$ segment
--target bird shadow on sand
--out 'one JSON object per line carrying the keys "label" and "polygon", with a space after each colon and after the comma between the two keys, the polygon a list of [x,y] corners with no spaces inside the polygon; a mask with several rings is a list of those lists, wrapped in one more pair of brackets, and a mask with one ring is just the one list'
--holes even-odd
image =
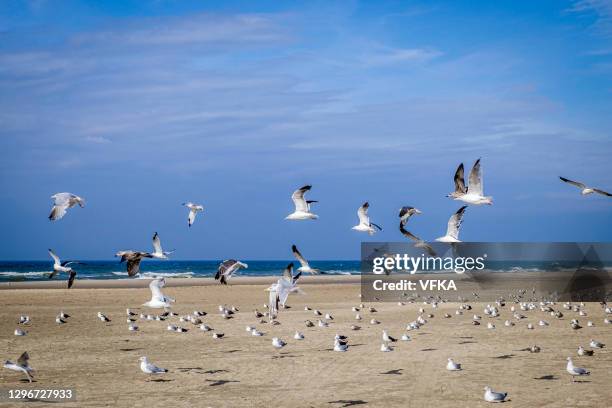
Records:
{"label": "bird shadow on sand", "polygon": [[229,372],[229,370],[221,369],[213,369],[205,371],[204,372],[204,373],[209,374],[225,373]]}
{"label": "bird shadow on sand", "polygon": [[280,354],[270,357],[273,359],[291,358],[303,357],[302,356],[304,355],[286,354]]}
{"label": "bird shadow on sand", "polygon": [[434,351],[438,349],[433,348],[426,348],[424,349],[419,350],[422,351]]}
{"label": "bird shadow on sand", "polygon": [[167,379],[163,379],[159,378],[161,379],[152,379],[147,381],[150,382],[171,382],[175,380]]}
{"label": "bird shadow on sand", "polygon": [[539,377],[535,377],[532,379],[537,380],[557,380],[560,378],[553,375],[544,375]]}
{"label": "bird shadow on sand", "polygon": [[218,386],[223,385],[229,383],[238,383],[241,381],[233,380],[212,380],[206,379],[205,381],[212,383],[209,385],[212,386]]}
{"label": "bird shadow on sand", "polygon": [[361,400],[339,400],[335,401],[331,401],[327,403],[330,404],[344,404],[340,406],[342,407],[349,407],[359,405],[363,405],[367,404],[367,401]]}
{"label": "bird shadow on sand", "polygon": [[388,370],[390,371],[379,373],[382,375],[402,375],[401,371],[403,371],[403,369],[394,369],[392,370]]}
{"label": "bird shadow on sand", "polygon": [[234,349],[230,350],[224,351],[224,353],[234,353],[242,351],[243,350],[237,349]]}
{"label": "bird shadow on sand", "polygon": [[516,355],[512,354],[506,354],[502,355],[493,357],[490,358],[501,359],[509,359],[514,357]]}
{"label": "bird shadow on sand", "polygon": [[459,345],[466,344],[476,344],[479,342],[475,341],[462,341],[458,343]]}
{"label": "bird shadow on sand", "polygon": [[119,351],[127,352],[134,351],[143,350],[143,348],[122,348],[118,350],[121,350]]}
{"label": "bird shadow on sand", "polygon": [[28,403],[29,402],[46,403],[55,404],[64,401],[46,400],[41,399],[37,399],[33,398],[35,399],[28,399],[20,400],[20,402],[24,402]]}

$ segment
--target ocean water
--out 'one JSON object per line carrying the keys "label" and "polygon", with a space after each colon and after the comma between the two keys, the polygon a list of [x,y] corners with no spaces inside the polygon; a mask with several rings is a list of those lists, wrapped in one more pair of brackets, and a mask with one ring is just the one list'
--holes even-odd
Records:
{"label": "ocean water", "polygon": [[[177,261],[171,260],[163,261],[143,260],[140,267],[141,271],[137,278],[149,278],[155,276],[160,276],[180,278],[205,277],[213,277],[221,261]],[[15,281],[34,281],[47,280],[52,268],[53,263],[49,261],[0,261],[0,282]],[[109,261],[86,261],[84,265],[74,265],[78,279],[128,279],[125,263],[121,264],[116,260]],[[258,261],[240,260],[248,264],[248,269],[243,269],[235,276],[269,276],[280,275],[290,261]],[[339,261],[310,261],[312,268],[319,268],[327,274],[344,275],[359,274],[360,261]],[[62,275],[54,279],[65,279],[66,275]]]}
{"label": "ocean water", "polygon": [[[141,264],[141,272],[136,278],[148,278],[159,276],[179,278],[214,277],[220,261],[176,261],[172,260],[162,261],[144,259]],[[0,261],[0,282],[15,281],[34,281],[47,280],[52,268],[52,261]],[[493,272],[517,272],[574,271],[580,264],[575,262],[524,261],[487,261],[485,270]],[[84,265],[75,265],[78,279],[128,279],[125,264],[121,264],[116,260],[108,261],[86,261]],[[248,269],[241,269],[237,276],[279,276],[291,260],[261,261],[241,260],[249,265]],[[323,273],[333,275],[360,275],[360,260],[335,260],[333,261],[310,261],[311,267],[320,269]],[[608,263],[599,265],[608,271],[612,271],[612,265]],[[54,279],[66,279],[64,274]]]}

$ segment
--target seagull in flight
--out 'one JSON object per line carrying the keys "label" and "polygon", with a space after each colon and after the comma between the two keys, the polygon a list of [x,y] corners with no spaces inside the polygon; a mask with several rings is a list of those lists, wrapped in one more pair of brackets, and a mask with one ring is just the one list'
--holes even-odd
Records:
{"label": "seagull in flight", "polygon": [[382,228],[378,225],[374,223],[370,222],[370,219],[368,215],[369,203],[365,202],[358,210],[357,214],[359,219],[359,224],[351,228],[354,230],[362,232],[366,232],[370,235],[374,235],[377,229],[382,231]]}
{"label": "seagull in flight", "polygon": [[305,193],[309,191],[313,187],[310,185],[306,185],[293,192],[291,197],[295,206],[295,211],[287,216],[285,219],[288,220],[297,220],[318,219],[318,215],[312,213],[310,208],[312,203],[316,203],[319,201],[311,200],[306,200],[304,197]]}
{"label": "seagull in flight", "polygon": [[204,209],[202,205],[195,204],[191,202],[186,202],[188,203],[183,203],[183,206],[186,206],[190,211],[189,210],[188,222],[188,226],[191,227],[195,220],[197,213],[203,211]]}
{"label": "seagull in flight", "polygon": [[399,211],[399,216],[402,227],[406,224],[411,216],[419,214],[423,214],[422,213],[419,209],[409,206],[403,206]]}
{"label": "seagull in flight", "polygon": [[475,163],[469,175],[469,184],[466,188],[464,180],[464,167],[462,162],[457,169],[454,178],[455,190],[451,193],[446,196],[469,204],[476,205],[484,205],[482,204],[492,205],[494,199],[490,196],[484,196],[482,176],[480,169],[480,158]]}
{"label": "seagull in flight", "polygon": [[459,231],[465,211],[468,206],[462,206],[458,211],[451,216],[448,222],[447,230],[446,235],[435,239],[439,242],[452,243],[456,243],[461,242],[459,239]]}
{"label": "seagull in flight", "polygon": [[145,252],[136,251],[128,250],[120,251],[115,254],[116,257],[120,257],[120,263],[127,261],[127,272],[129,277],[133,277],[140,272],[140,263],[143,258],[153,258],[152,254]]}
{"label": "seagull in flight", "polygon": [[166,296],[162,293],[161,289],[165,286],[166,282],[164,278],[156,278],[150,282],[149,286],[151,293],[151,300],[150,300],[142,305],[152,308],[167,308],[171,306],[171,303],[175,303],[175,299]]}
{"label": "seagull in flight", "polygon": [[29,366],[29,356],[27,352],[23,352],[15,364],[7,359],[4,364],[4,368],[19,372],[23,372],[27,377],[28,381],[31,383],[33,380],[33,368]]}
{"label": "seagull in flight", "polygon": [[404,224],[400,221],[399,229],[402,234],[416,243],[413,245],[418,248],[424,249],[430,256],[435,257],[436,253],[432,247],[423,240],[408,231],[404,228]]}
{"label": "seagull in flight", "polygon": [[47,278],[52,279],[58,272],[67,273],[68,275],[68,288],[71,288],[74,282],[76,276],[76,272],[69,266],[72,265],[82,265],[82,263],[73,261],[67,261],[61,262],[59,258],[52,249],[48,249],[49,255],[54,259],[53,271]]}
{"label": "seagull in flight", "polygon": [[281,278],[275,283],[265,290],[269,292],[269,309],[270,321],[274,320],[278,312],[278,306],[280,305],[284,307],[288,297],[291,292],[301,292],[297,285],[297,283],[302,273],[303,272],[298,272],[294,277],[293,272],[294,265],[292,261],[286,267]]}
{"label": "seagull in flight", "polygon": [[85,203],[84,199],[78,196],[71,193],[64,192],[55,194],[50,198],[54,200],[54,205],[49,216],[49,220],[54,221],[58,220],[64,217],[68,209],[73,207],[78,204],[82,208],[84,207]]}
{"label": "seagull in flight", "polygon": [[292,250],[293,254],[300,263],[302,265],[296,270],[299,272],[304,272],[314,274],[319,274],[320,270],[319,269],[311,268],[308,262],[302,255],[298,249],[296,245],[292,245]]}
{"label": "seagull in flight", "polygon": [[175,250],[169,251],[163,251],[158,233],[156,231],[152,239],[153,244],[154,252],[150,253],[151,257],[157,259],[168,259],[167,255],[171,254]]}
{"label": "seagull in flight", "polygon": [[588,187],[584,184],[580,182],[573,181],[563,177],[559,178],[564,182],[575,186],[581,189],[581,194],[584,195],[588,195],[594,193],[596,193],[610,197],[612,197],[612,194],[602,190],[596,188]]}
{"label": "seagull in flight", "polygon": [[227,282],[231,276],[242,268],[246,269],[248,266],[247,264],[233,259],[229,259],[231,260],[226,260],[221,263],[218,268],[217,272],[215,276],[215,280],[219,280],[221,284],[227,284]]}

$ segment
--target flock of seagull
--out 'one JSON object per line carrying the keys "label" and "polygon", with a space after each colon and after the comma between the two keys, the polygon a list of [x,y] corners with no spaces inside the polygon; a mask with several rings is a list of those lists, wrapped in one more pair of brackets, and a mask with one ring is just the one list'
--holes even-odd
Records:
{"label": "flock of seagull", "polygon": [[[480,158],[472,166],[466,186],[464,179],[464,167],[461,163],[454,174],[455,190],[446,196],[465,204],[449,217],[446,235],[435,239],[440,242],[459,242],[459,231],[467,205],[492,205],[494,198],[484,195]],[[268,288],[268,303],[264,304],[265,314],[255,310],[255,316],[261,323],[280,324],[278,320],[279,310],[285,308],[290,293],[303,293],[297,285],[302,273],[318,274],[322,272],[311,266],[294,244],[291,251],[301,266],[294,272],[294,262],[289,263],[278,280]],[[151,279],[149,286],[152,298],[142,306],[165,310],[159,315],[140,314],[140,320],[162,321],[178,317],[180,322],[190,322],[204,332],[212,331],[214,338],[221,339],[225,334],[214,330],[200,319],[207,313],[199,311],[180,317],[170,310],[176,300],[165,295],[162,290],[166,283],[165,278]],[[121,263],[126,262],[128,276],[133,277],[139,273],[141,260],[145,258],[166,259],[174,251],[163,251],[159,235],[154,233],[152,252],[123,250],[116,253]],[[304,185],[291,195],[296,210],[287,216],[286,220],[315,220],[319,218],[312,210],[312,205],[318,201],[305,199],[305,194],[311,190],[311,185]],[[539,309],[561,319],[564,313],[555,308],[555,302],[525,301],[515,298],[515,304],[510,309],[514,320],[519,321],[528,318],[519,312]],[[59,193],[51,196],[55,203],[48,218],[53,221],[59,220],[66,215],[68,209],[77,206],[84,207],[85,199],[70,193]],[[406,230],[405,227],[411,216],[423,213],[418,209],[406,206],[399,210],[399,229],[402,234],[431,254],[433,250],[425,241]],[[222,261],[214,279],[225,285],[236,272],[249,267],[246,263],[233,259]],[[54,262],[50,279],[60,272],[68,275],[68,289],[73,285],[76,273],[72,267],[82,263],[74,261],[63,261],[49,248],[49,253]],[[369,203],[365,202],[357,211],[359,223],[351,229],[372,235],[381,230],[381,226],[371,221],[368,213]],[[15,362],[5,361],[4,368],[24,373],[29,381],[33,381],[33,370],[29,363],[29,355],[25,351]],[[435,317],[420,307],[417,319],[409,323],[399,341],[412,341],[408,331],[417,330]],[[167,369],[158,367],[143,356],[139,359],[141,371],[152,376],[167,373]],[[350,347],[348,335],[335,334],[332,349],[337,352],[347,352]],[[589,370],[574,365],[572,358],[567,357],[566,371],[572,378],[590,375]],[[317,318],[316,326],[323,328],[328,327],[334,319],[329,313],[325,314],[306,306],[304,311],[312,311]],[[392,352],[398,340],[383,329],[380,352]],[[562,181],[580,188],[583,195],[595,193],[612,196],[607,192],[561,177]],[[507,399],[507,393],[497,392],[486,386],[483,400],[490,402],[501,402]],[[495,305],[488,305],[483,312],[490,318],[497,318],[506,302],[500,298]],[[198,213],[204,210],[203,206],[189,202],[182,204],[189,209],[188,226],[192,226]],[[361,304],[352,308],[357,321],[363,320],[361,315],[365,310],[375,314],[375,309]],[[586,317],[585,304],[575,305],[566,302],[562,307]],[[238,308],[219,305],[219,311],[224,318],[231,319],[233,314],[238,313]],[[137,331],[136,319],[137,314],[127,309],[128,330]],[[448,371],[458,372],[464,369],[463,365],[449,358],[446,365]],[[278,336],[271,339],[272,347],[279,349],[289,344]],[[252,336],[261,337],[266,334],[249,324],[245,330]],[[166,330],[183,333],[190,329],[169,323]],[[472,309],[470,304],[462,303],[454,314],[461,315]],[[66,324],[70,316],[62,311],[56,318],[57,324]],[[592,356],[595,352],[579,346],[577,354],[581,356]],[[602,349],[606,345],[592,339],[589,345],[593,349]],[[432,309],[437,309],[441,299],[425,301]],[[30,325],[30,316],[20,316],[19,325]],[[569,323],[572,330],[578,330],[582,328],[576,318]],[[297,330],[293,336],[295,341],[304,341],[305,335]],[[534,344],[525,350],[536,353],[542,349]],[[99,311],[98,316],[101,321],[110,322],[110,318]],[[475,326],[480,325],[481,316],[474,315],[472,321]],[[18,327],[14,335],[23,336],[28,333]],[[612,314],[612,309],[603,302],[606,315]],[[510,327],[515,325],[514,321],[506,320],[503,326]],[[306,327],[316,327],[311,320],[305,320]],[[487,329],[496,329],[492,320],[487,323]],[[378,320],[371,318],[370,325],[381,324]],[[548,322],[540,319],[539,326],[548,326]],[[353,324],[350,330],[361,330],[360,326]],[[606,317],[603,323],[610,324],[610,319]],[[526,328],[533,329],[534,325],[530,322]],[[445,313],[444,318],[451,318],[451,314]]]}

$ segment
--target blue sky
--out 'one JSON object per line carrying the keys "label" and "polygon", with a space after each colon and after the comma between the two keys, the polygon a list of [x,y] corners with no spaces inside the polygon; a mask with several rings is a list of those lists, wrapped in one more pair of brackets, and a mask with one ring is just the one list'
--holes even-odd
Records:
{"label": "blue sky", "polygon": [[[428,241],[443,235],[448,217],[460,206],[443,196],[452,190],[452,176],[458,164],[482,157],[486,192],[496,198],[493,207],[467,209],[461,236],[465,241],[612,241],[612,202],[603,196],[580,197],[578,191],[558,181],[559,174],[612,191],[612,2],[607,0],[573,1],[308,2],[98,1],[1,1],[0,5],[0,205],[3,240],[0,259],[46,259],[49,246],[68,259],[108,259],[119,249],[149,249],[151,235],[158,230],[166,247],[176,248],[175,259],[288,259],[293,242],[311,259],[357,259],[361,240],[403,240],[397,229],[397,211],[403,204],[419,207],[425,214],[411,221],[411,231]],[[289,196],[296,187],[313,183],[311,198],[319,200],[317,222],[288,222],[283,219],[293,209]],[[71,210],[66,218],[54,224],[47,221],[51,195],[65,190],[86,197],[87,208]],[[373,238],[351,231],[361,202],[369,200],[371,218],[385,229]],[[186,225],[186,210],[179,204],[189,200],[202,203],[206,210],[190,231]]]}

